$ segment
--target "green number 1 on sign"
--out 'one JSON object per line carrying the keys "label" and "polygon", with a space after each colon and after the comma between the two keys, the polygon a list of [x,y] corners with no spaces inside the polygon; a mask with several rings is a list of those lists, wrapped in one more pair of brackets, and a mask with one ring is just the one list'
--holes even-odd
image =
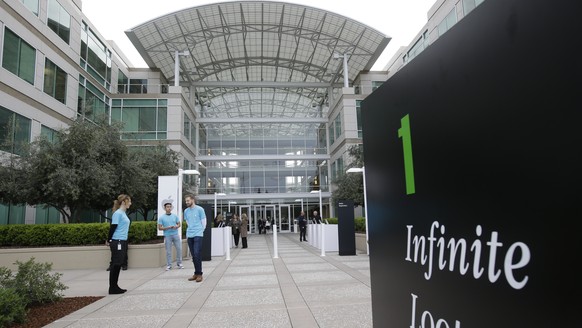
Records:
{"label": "green number 1 on sign", "polygon": [[398,136],[402,139],[404,158],[405,179],[406,185],[406,193],[409,195],[415,193],[415,189],[414,172],[412,150],[411,136],[409,115],[408,114],[401,119],[401,127],[398,131]]}

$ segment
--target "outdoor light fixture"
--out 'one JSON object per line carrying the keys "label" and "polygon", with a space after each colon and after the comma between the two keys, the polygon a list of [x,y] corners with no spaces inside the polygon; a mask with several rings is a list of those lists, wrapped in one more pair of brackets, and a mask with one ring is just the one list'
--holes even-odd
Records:
{"label": "outdoor light fixture", "polygon": [[214,216],[216,217],[218,213],[217,210],[217,196],[226,196],[226,194],[224,193],[219,193],[215,192],[214,195]]}

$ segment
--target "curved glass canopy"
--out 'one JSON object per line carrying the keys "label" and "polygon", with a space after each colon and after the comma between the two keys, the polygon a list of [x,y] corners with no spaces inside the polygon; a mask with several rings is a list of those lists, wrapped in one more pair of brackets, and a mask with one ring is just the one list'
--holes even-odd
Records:
{"label": "curved glass canopy", "polygon": [[[130,29],[126,33],[151,69],[157,67],[170,82],[178,78],[181,86],[194,86],[199,117],[223,119],[242,118],[308,118],[321,117],[326,108],[331,88],[343,86],[343,56],[347,55],[349,70],[348,78],[352,82],[360,71],[369,70],[389,42],[389,37],[359,22],[331,12],[306,6],[281,2],[255,1],[234,1],[189,8],[159,17]],[[180,56],[180,77],[174,77],[175,51],[190,54]]]}

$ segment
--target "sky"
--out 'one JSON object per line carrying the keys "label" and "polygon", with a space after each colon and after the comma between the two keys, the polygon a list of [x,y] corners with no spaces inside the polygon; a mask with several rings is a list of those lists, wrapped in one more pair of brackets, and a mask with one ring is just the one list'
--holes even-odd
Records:
{"label": "sky", "polygon": [[[392,38],[388,45],[372,69],[381,71],[400,47],[409,45],[421,29],[427,22],[427,13],[436,0],[288,0],[279,2],[294,3],[330,11],[347,17],[363,23]],[[189,0],[82,0],[83,12],[98,31],[107,40],[113,40],[135,67],[148,67],[127,37],[125,31],[155,18],[187,8],[214,3],[224,2],[225,1]]]}

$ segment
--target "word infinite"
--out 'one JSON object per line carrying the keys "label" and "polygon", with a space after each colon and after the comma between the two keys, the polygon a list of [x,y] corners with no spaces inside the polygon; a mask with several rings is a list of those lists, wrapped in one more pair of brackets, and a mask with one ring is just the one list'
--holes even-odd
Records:
{"label": "word infinite", "polygon": [[[529,276],[525,275],[519,280],[514,276],[514,271],[525,267],[529,264],[531,256],[529,247],[524,242],[515,242],[508,247],[503,248],[504,244],[499,239],[498,231],[492,231],[484,246],[483,242],[480,238],[483,233],[481,225],[477,225],[475,231],[476,237],[468,247],[469,241],[464,238],[445,238],[445,226],[434,220],[431,226],[429,236],[413,235],[413,225],[407,225],[407,248],[406,261],[417,263],[428,266],[424,276],[427,281],[431,279],[435,259],[438,263],[438,270],[444,271],[448,264],[448,270],[454,272],[458,264],[458,272],[464,276],[472,266],[473,279],[479,279],[487,268],[487,279],[492,283],[496,283],[502,273],[505,279],[511,287],[518,290],[523,288],[527,283]],[[503,264],[501,269],[496,268],[496,260],[498,256],[502,256],[505,251]],[[488,251],[488,261],[482,261],[483,253]],[[440,232],[440,236],[434,236]]]}

